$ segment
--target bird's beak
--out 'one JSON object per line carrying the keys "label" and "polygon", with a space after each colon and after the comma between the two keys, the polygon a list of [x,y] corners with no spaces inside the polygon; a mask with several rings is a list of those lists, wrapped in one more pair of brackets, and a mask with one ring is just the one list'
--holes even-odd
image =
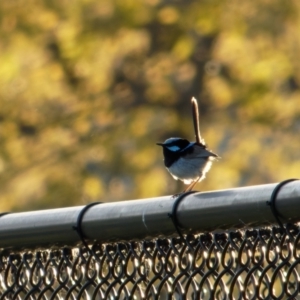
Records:
{"label": "bird's beak", "polygon": [[161,143],[156,143],[156,145],[163,146],[163,144]]}

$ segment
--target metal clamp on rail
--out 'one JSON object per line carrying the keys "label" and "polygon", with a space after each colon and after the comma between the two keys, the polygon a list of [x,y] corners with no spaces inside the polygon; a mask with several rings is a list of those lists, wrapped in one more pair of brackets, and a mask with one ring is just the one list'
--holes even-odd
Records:
{"label": "metal clamp on rail", "polygon": [[4,213],[0,213],[0,218],[5,215],[10,214],[10,212],[2,212]]}
{"label": "metal clamp on rail", "polygon": [[91,255],[92,253],[92,252],[87,243],[85,240],[86,237],[85,236],[82,229],[82,220],[84,216],[84,215],[89,208],[98,204],[100,204],[103,202],[92,202],[83,207],[83,208],[80,212],[77,218],[77,222],[75,227],[74,225],[73,228],[78,234],[83,244],[86,248]]}
{"label": "metal clamp on rail", "polygon": [[275,203],[278,194],[281,188],[286,184],[290,182],[298,180],[299,179],[287,179],[277,184],[272,193],[269,201],[266,202],[270,207],[273,214],[280,228],[284,230],[284,226],[279,217],[283,218],[283,217],[278,211],[276,207],[276,201]]}
{"label": "metal clamp on rail", "polygon": [[190,191],[183,193],[178,195],[178,196],[174,202],[171,213],[168,213],[168,215],[171,219],[178,234],[183,241],[184,239],[184,238],[180,228],[180,225],[178,221],[177,214],[177,210],[180,203],[185,197],[193,193],[195,193],[198,191]]}

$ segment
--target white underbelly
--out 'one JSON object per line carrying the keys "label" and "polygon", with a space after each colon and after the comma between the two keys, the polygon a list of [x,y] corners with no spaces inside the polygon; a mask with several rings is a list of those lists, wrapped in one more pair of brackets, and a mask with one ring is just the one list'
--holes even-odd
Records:
{"label": "white underbelly", "polygon": [[210,158],[199,158],[189,159],[181,158],[179,159],[167,169],[176,180],[178,179],[182,181],[186,184],[190,184],[191,183],[200,177],[199,181],[203,180],[205,177],[205,175],[209,170],[211,168],[213,157],[208,157]]}

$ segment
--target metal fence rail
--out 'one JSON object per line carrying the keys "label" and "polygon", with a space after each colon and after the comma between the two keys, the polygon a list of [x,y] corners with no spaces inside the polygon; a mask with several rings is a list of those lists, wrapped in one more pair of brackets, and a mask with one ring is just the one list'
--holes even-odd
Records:
{"label": "metal fence rail", "polygon": [[[86,235],[90,237],[99,236],[100,238],[89,243],[90,249],[73,244],[79,241],[76,233],[70,226],[76,225],[77,216],[82,208],[78,208],[6,215],[0,218],[0,243],[2,247],[0,254],[0,299],[177,299],[300,299],[299,279],[300,275],[300,230],[298,225],[289,225],[284,228],[261,225],[275,220],[265,202],[270,196],[275,185],[263,186],[191,195],[186,198],[179,208],[178,217],[186,232],[199,231],[199,226],[219,228],[217,232],[188,234],[184,240],[178,237],[148,238],[166,232],[173,236],[175,231],[166,213],[172,206],[174,199],[166,197],[162,200],[149,200],[118,203],[113,210],[113,204],[101,204],[89,209],[83,220],[83,228]],[[279,211],[287,220],[299,221],[300,182],[288,183],[280,192],[276,203]],[[54,227],[60,232],[63,225],[70,236],[63,245],[62,237],[67,233],[58,232],[56,241],[60,246],[54,246],[50,241],[55,240]],[[157,218],[163,220],[162,224],[168,224],[165,229],[161,224],[154,225],[155,209],[151,206],[151,202],[160,207]],[[135,228],[132,232],[123,232],[126,228],[119,227],[119,233],[115,223],[126,224],[122,217],[127,220],[129,228]],[[110,219],[112,228],[96,227],[95,210],[98,214],[98,222],[108,224]],[[17,239],[23,218],[23,231],[28,238]],[[225,224],[226,214],[231,215],[231,221]],[[136,222],[143,225],[142,230],[133,226]],[[147,230],[147,239],[141,239],[143,231]],[[200,223],[193,228],[188,224],[194,224],[198,218]],[[247,227],[239,229],[226,229],[234,226]],[[221,210],[224,215],[214,216],[213,211],[217,214]],[[55,215],[55,221],[44,217]],[[152,207],[146,216],[145,207]],[[130,241],[118,241],[120,236]],[[105,213],[102,215],[99,210],[101,206]],[[128,215],[135,216],[130,222]],[[30,236],[30,232],[35,232],[36,236]],[[242,210],[248,206],[248,213]],[[223,193],[223,203],[219,196]],[[114,233],[110,239],[108,232]],[[43,215],[46,222],[40,221]],[[201,216],[210,221],[204,222]],[[36,226],[40,222],[41,229]],[[36,221],[30,224],[29,220]],[[119,215],[119,219],[113,215]]]}

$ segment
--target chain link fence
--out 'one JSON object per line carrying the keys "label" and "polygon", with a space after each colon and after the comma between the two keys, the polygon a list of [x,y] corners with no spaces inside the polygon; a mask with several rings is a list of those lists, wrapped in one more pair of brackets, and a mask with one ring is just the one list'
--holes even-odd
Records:
{"label": "chain link fence", "polygon": [[299,299],[300,229],[295,225],[289,225],[285,230],[275,227],[252,229],[211,234],[187,235],[184,240],[180,238],[167,238],[136,242],[101,244],[96,242],[89,245],[90,250],[85,247],[63,248],[17,252],[2,250],[0,262],[0,299],[126,299],[265,299]]}

